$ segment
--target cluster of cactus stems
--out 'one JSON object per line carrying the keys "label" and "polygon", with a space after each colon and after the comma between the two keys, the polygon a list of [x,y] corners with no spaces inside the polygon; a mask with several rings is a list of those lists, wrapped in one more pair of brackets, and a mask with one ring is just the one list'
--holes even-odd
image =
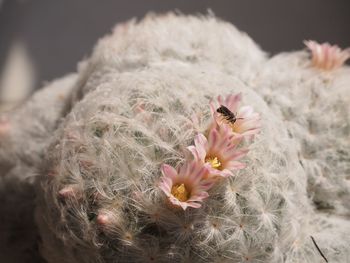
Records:
{"label": "cluster of cactus stems", "polygon": [[[241,95],[230,95],[212,103],[211,111],[208,100],[204,95],[199,103],[195,100],[187,99],[186,104],[151,86],[151,90],[134,91],[124,90],[128,99],[118,103],[119,98],[113,96],[114,104],[107,102],[110,95],[103,90],[97,90],[85,96],[90,106],[94,97],[101,97],[102,104],[86,111],[82,110],[84,101],[77,106],[77,113],[67,117],[65,125],[61,128],[62,134],[52,144],[49,154],[47,169],[42,172],[48,174],[43,182],[44,195],[39,204],[39,217],[45,216],[42,226],[43,244],[48,254],[56,242],[68,242],[71,248],[67,250],[67,245],[55,245],[63,248],[67,262],[74,262],[74,251],[79,249],[79,260],[90,262],[100,258],[108,262],[208,262],[230,258],[247,258],[248,262],[263,257],[269,258],[274,247],[269,241],[262,247],[255,241],[255,237],[266,238],[266,231],[278,231],[276,225],[284,204],[284,198],[271,192],[265,193],[254,187],[252,178],[255,168],[247,166],[243,175],[238,171],[245,166],[236,160],[247,154],[246,146],[253,142],[253,137],[259,130],[259,115],[253,112],[250,106],[239,107]],[[261,207],[256,210],[247,205],[248,192],[257,191],[250,203],[260,203]],[[225,106],[236,118],[235,123],[217,110]],[[179,210],[177,206],[185,208],[191,204],[191,197],[194,204],[201,201],[210,195],[199,207]],[[115,105],[122,108],[126,101],[131,110],[116,114]],[[267,175],[256,177],[256,185],[263,184]],[[213,96],[220,89],[214,87]],[[186,177],[186,182],[175,181]],[[183,166],[177,172],[173,167]],[[45,234],[56,233],[54,238]],[[77,122],[77,116],[83,120]],[[255,230],[251,229],[253,223]]]}
{"label": "cluster of cactus stems", "polygon": [[[42,246],[43,256],[52,262],[298,262],[311,262],[322,259],[310,237],[314,232],[310,218],[306,216],[311,210],[306,191],[306,177],[289,133],[269,107],[247,83],[253,82],[266,86],[260,79],[247,78],[243,75],[232,79],[196,56],[183,59],[196,64],[189,70],[181,64],[174,64],[171,51],[164,51],[165,57],[170,56],[159,65],[153,64],[134,73],[126,51],[124,60],[115,60],[105,55],[117,49],[132,50],[133,42],[127,47],[109,46],[116,41],[112,38],[100,42],[89,63],[83,66],[76,90],[72,97],[74,106],[57,131],[47,152],[46,164],[43,168],[42,186],[38,201],[37,219],[43,241]],[[336,57],[317,60],[323,70],[323,64],[338,66]],[[128,26],[124,26],[122,31],[118,26],[117,33],[126,38],[137,31],[128,31]],[[258,109],[259,114],[254,112],[251,106],[240,106],[241,101]],[[118,65],[126,65],[127,71],[120,70]]]}
{"label": "cluster of cactus stems", "polygon": [[[349,167],[350,161],[349,68],[343,65],[350,55],[348,50],[311,41],[305,42],[312,55],[304,51],[277,55],[269,59],[247,35],[211,15],[199,17],[169,14],[162,16],[150,15],[140,22],[131,21],[117,26],[112,34],[100,40],[91,57],[79,65],[78,73],[56,81],[35,95],[20,109],[0,119],[0,149],[1,187],[23,184],[26,191],[12,200],[6,191],[0,191],[6,218],[16,215],[11,207],[27,196],[37,195],[25,201],[28,218],[25,226],[32,224],[30,244],[22,247],[39,248],[40,256],[50,263],[189,262],[201,263],[250,262],[285,263],[350,262],[350,225],[347,219],[350,213]],[[14,234],[9,232],[0,237],[0,250],[4,239]],[[36,231],[31,214],[35,206]],[[11,229],[13,222],[4,220],[2,225],[9,224]]]}

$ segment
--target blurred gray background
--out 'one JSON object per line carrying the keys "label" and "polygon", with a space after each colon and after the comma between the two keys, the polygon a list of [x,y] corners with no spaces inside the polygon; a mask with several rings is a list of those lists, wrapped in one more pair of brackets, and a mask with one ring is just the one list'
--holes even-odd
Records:
{"label": "blurred gray background", "polygon": [[124,1],[114,0],[0,0],[0,101],[19,100],[13,93],[21,94],[24,98],[34,89],[40,87],[44,81],[59,77],[75,70],[78,61],[89,55],[97,39],[110,31],[114,24],[135,17],[142,18],[148,11],[164,12],[176,9],[186,14],[206,13],[209,8],[218,16],[233,23],[241,30],[246,32],[266,51],[272,54],[283,51],[289,51],[303,48],[302,41],[306,39],[314,39],[321,42],[327,41],[338,44],[342,47],[350,46],[350,0],[291,0],[287,1],[277,0],[141,0],[128,0]]}

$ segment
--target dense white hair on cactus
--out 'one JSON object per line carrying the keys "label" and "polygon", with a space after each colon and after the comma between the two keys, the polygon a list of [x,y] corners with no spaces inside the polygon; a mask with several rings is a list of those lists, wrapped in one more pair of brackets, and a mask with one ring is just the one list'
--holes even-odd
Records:
{"label": "dense white hair on cactus", "polygon": [[[296,140],[296,144],[298,151],[298,158],[307,176],[307,184],[308,194],[316,208],[315,218],[319,218],[321,214],[317,212],[325,211],[337,215],[348,214],[350,194],[348,181],[349,167],[349,151],[345,150],[350,146],[348,139],[350,135],[349,124],[350,100],[347,81],[349,81],[349,68],[344,66],[335,71],[329,72],[316,71],[307,67],[308,61],[306,52],[294,52],[287,54],[281,54],[274,57],[269,61],[266,68],[262,69],[255,83],[259,87],[258,91],[275,111],[283,118],[290,137]],[[298,249],[294,249],[293,256],[289,256],[289,262],[296,262],[302,257],[302,261],[309,262],[322,258],[310,241],[310,237],[306,234],[301,242],[295,232],[306,233],[314,228],[310,227],[298,227],[288,219],[292,231],[282,232],[283,236],[286,240],[293,239],[298,240]],[[323,236],[317,240],[328,253],[327,257],[336,262],[341,262],[343,256],[349,254],[349,249],[343,249],[340,255],[331,254],[329,249],[342,246],[339,241],[340,232],[329,232],[328,237]],[[290,203],[291,198],[296,200],[297,196],[291,192],[284,192],[286,204],[293,212],[295,204]],[[307,210],[304,216],[298,219],[305,222]],[[300,182],[295,180],[294,183],[301,187]],[[318,219],[314,226],[321,224]],[[274,74],[276,70],[280,71],[278,75]]]}
{"label": "dense white hair on cactus", "polygon": [[[114,71],[116,65],[109,59],[104,62],[107,68],[99,67],[81,74],[90,74],[90,80],[82,86],[77,86],[83,95],[66,118],[52,144],[61,146],[52,149],[48,164],[60,163],[65,170],[60,179],[61,183],[76,181],[83,184],[85,189],[85,197],[80,201],[87,213],[94,215],[98,210],[107,209],[114,200],[123,200],[118,208],[117,216],[123,218],[113,238],[113,231],[105,231],[106,237],[100,236],[94,226],[96,218],[87,216],[91,233],[108,251],[108,244],[114,240],[119,261],[146,259],[145,255],[165,255],[169,245],[177,251],[188,251],[188,257],[195,261],[216,261],[221,252],[233,250],[241,247],[241,243],[254,242],[254,248],[261,242],[276,243],[277,235],[269,220],[275,223],[273,216],[277,207],[265,196],[257,198],[270,214],[266,224],[261,225],[261,219],[257,209],[249,203],[250,195],[256,195],[267,190],[277,196],[283,185],[291,180],[289,176],[298,170],[296,162],[289,165],[295,169],[289,172],[283,162],[289,162],[294,150],[289,148],[288,155],[280,150],[288,140],[286,131],[274,122],[275,118],[261,99],[236,77],[225,74],[204,62],[189,71],[185,64],[167,58],[160,64],[151,64],[147,69],[139,69],[136,73]],[[253,105],[264,116],[269,116],[269,122],[265,122],[263,128],[270,132],[262,132],[252,146],[252,152],[247,155],[248,168],[235,175],[238,181],[245,181],[245,185],[238,193],[235,208],[231,203],[231,210],[227,207],[231,200],[225,202],[225,184],[219,184],[210,190],[209,194],[211,198],[195,211],[174,211],[164,203],[157,187],[162,162],[174,167],[183,163],[187,152],[186,147],[192,144],[199,127],[193,126],[192,117],[197,111],[205,114],[199,115],[200,130],[207,127],[212,120],[209,108],[210,100],[220,94],[228,94],[242,92],[245,105]],[[70,130],[79,131],[77,143],[63,142],[59,134]],[[143,240],[157,238],[162,247],[146,248]],[[71,221],[69,202],[62,212],[67,223]],[[45,201],[55,203],[51,195],[42,195]],[[91,199],[97,192],[101,199]],[[55,181],[46,181],[47,185],[55,184]],[[43,217],[51,217],[50,213],[43,213]],[[141,110],[135,110],[139,105],[142,100]],[[110,261],[109,257],[105,255],[103,259]],[[201,73],[210,70],[210,75]],[[140,114],[147,118],[144,122]],[[72,253],[69,248],[65,253]],[[279,134],[278,138],[271,134]],[[74,227],[70,223],[67,228]],[[231,89],[233,81],[235,88]],[[261,251],[255,257],[260,257]]]}
{"label": "dense white hair on cactus", "polygon": [[284,207],[284,200],[279,195],[279,193],[271,193],[271,189],[263,189],[267,192],[257,193],[253,194],[251,193],[248,198],[248,202],[249,206],[255,209],[256,216],[258,217],[259,227],[258,225],[258,230],[263,227],[272,231],[276,231],[280,221],[279,215]]}
{"label": "dense white hair on cactus", "polygon": [[233,240],[229,237],[234,233],[237,226],[233,220],[228,217],[224,216],[220,217],[209,214],[202,220],[198,224],[198,229],[200,238],[201,237],[200,241],[199,246],[202,245],[207,246],[213,248],[219,248],[223,246],[227,242]]}

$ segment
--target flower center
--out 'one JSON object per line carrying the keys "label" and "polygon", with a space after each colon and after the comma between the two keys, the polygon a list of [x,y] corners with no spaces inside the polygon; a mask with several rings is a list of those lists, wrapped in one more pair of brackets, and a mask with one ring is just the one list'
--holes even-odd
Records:
{"label": "flower center", "polygon": [[212,157],[208,156],[205,160],[205,162],[211,163],[209,164],[213,167],[212,168],[216,169],[220,169],[221,165],[221,163],[218,159],[217,157]]}
{"label": "flower center", "polygon": [[182,183],[183,184],[173,186],[171,191],[172,195],[180,201],[183,202],[187,201],[189,198],[189,193],[184,184]]}
{"label": "flower center", "polygon": [[232,131],[232,132],[237,133],[242,133],[241,128],[241,126],[236,123],[238,122],[233,123],[227,122],[226,123],[230,128]]}

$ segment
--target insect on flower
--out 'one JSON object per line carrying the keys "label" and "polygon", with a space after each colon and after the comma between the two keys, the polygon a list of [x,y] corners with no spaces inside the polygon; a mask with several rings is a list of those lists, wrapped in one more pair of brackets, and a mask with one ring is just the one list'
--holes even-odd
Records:
{"label": "insect on flower", "polygon": [[242,118],[237,118],[235,114],[232,112],[226,107],[222,105],[216,110],[216,111],[221,114],[226,121],[232,124],[234,124],[237,120],[238,119],[244,119]]}
{"label": "insect on flower", "polygon": [[[224,98],[225,97],[220,96],[218,97],[217,102],[212,102],[211,107],[212,114],[216,124],[220,126],[226,125],[230,128],[232,133],[237,136],[241,136],[254,137],[260,130],[260,115],[254,111],[251,106],[238,107],[242,99],[242,94],[232,94]],[[218,108],[217,103],[218,102],[220,106]]]}

